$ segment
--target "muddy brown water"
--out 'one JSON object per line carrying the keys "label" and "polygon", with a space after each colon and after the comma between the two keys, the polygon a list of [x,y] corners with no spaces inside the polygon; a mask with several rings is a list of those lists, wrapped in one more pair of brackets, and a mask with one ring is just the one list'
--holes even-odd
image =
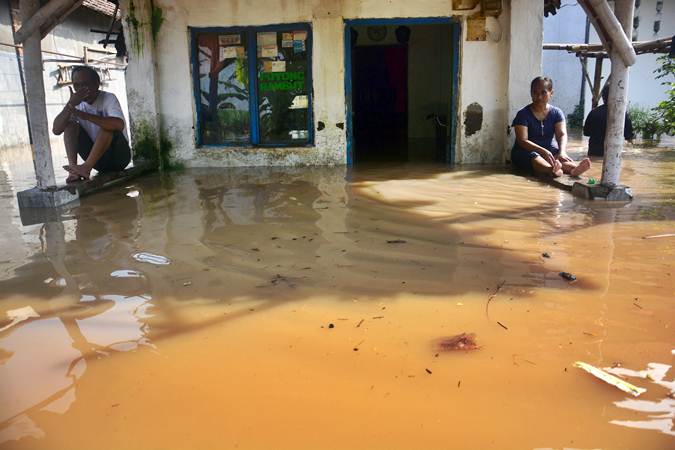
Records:
{"label": "muddy brown water", "polygon": [[[499,168],[402,165],[352,168],[202,169],[146,177],[81,200],[56,221],[22,227],[15,201],[15,191],[31,183],[29,171],[5,154],[0,167],[0,221],[0,448],[15,449],[547,449],[665,449],[674,447],[673,352],[675,348],[675,236],[652,237],[675,233],[675,149],[635,147],[625,154],[623,181],[632,187],[637,199],[621,207],[577,200],[568,193]],[[601,367],[622,366],[631,382],[648,390],[636,399],[572,366],[578,360]],[[440,338],[474,332],[478,350],[442,352],[435,346]],[[571,284],[558,275],[563,270],[578,276]],[[598,164],[590,174],[599,178]]]}

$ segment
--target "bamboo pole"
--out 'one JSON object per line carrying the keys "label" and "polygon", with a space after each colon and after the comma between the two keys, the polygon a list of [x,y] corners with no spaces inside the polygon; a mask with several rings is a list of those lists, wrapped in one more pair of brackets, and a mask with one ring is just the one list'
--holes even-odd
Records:
{"label": "bamboo pole", "polygon": [[[41,49],[41,38],[39,30],[26,38],[24,42],[24,66],[26,82],[26,95],[30,120],[31,135],[33,140],[31,145],[36,176],[37,188],[45,189],[56,185],[49,138],[49,126],[46,108]],[[39,0],[21,0],[20,9],[22,22],[24,22],[38,11],[40,5]]]}
{"label": "bamboo pole", "polygon": [[601,91],[602,75],[603,57],[596,57],[595,62],[594,83],[592,87],[592,108],[598,107],[600,96]]}

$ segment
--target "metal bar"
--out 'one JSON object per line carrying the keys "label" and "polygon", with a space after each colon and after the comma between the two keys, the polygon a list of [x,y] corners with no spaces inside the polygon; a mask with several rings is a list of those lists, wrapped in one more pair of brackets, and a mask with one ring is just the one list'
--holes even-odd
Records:
{"label": "metal bar", "polygon": [[106,43],[102,45],[106,48],[107,47],[107,41],[108,41],[112,32],[112,29],[116,21],[117,14],[119,9],[119,3],[120,2],[116,3],[115,8],[111,22],[110,26],[106,34],[106,35],[105,39]]}

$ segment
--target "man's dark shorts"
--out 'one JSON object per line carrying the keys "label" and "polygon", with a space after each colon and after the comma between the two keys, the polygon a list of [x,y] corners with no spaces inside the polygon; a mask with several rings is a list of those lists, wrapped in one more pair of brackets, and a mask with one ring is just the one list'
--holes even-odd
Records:
{"label": "man's dark shorts", "polygon": [[[131,159],[131,151],[128,142],[121,131],[114,131],[113,138],[111,144],[94,166],[99,173],[122,171],[128,165]],[[78,142],[78,153],[83,160],[86,160],[90,153],[93,143],[87,132],[80,126]]]}

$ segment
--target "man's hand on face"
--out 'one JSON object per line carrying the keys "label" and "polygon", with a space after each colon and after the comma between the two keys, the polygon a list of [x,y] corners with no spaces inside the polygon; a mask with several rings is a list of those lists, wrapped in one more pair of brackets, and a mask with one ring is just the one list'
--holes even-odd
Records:
{"label": "man's hand on face", "polygon": [[84,87],[78,91],[74,91],[69,85],[70,94],[70,98],[68,104],[73,108],[80,104],[86,98],[90,95],[91,91],[88,87]]}

